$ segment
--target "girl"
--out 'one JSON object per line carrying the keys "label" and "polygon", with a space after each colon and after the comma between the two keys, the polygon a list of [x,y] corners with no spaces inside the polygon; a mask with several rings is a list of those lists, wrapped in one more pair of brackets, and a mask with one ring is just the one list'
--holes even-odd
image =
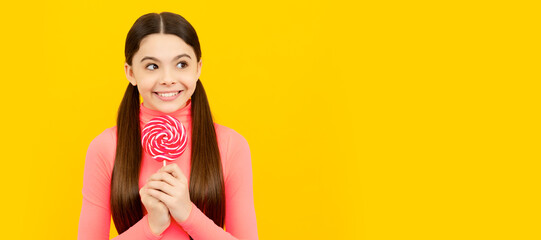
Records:
{"label": "girl", "polygon": [[[173,13],[163,12],[143,15],[134,24],[128,33],[125,48],[125,72],[129,83],[118,111],[117,126],[105,130],[90,143],[86,157],[83,184],[83,201],[79,224],[78,239],[109,239],[109,230],[111,215],[119,235],[114,239],[258,239],[253,194],[250,150],[246,140],[234,130],[213,122],[205,91],[199,78],[201,71],[201,51],[197,35],[193,27],[181,16]],[[186,127],[189,140],[184,154],[165,167],[141,149],[141,129],[152,118],[166,114],[176,118]],[[140,105],[140,95],[144,101]]]}

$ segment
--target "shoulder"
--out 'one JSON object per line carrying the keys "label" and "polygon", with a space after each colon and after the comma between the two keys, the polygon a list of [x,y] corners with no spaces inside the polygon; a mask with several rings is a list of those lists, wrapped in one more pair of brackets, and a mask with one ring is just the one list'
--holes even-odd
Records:
{"label": "shoulder", "polygon": [[238,175],[240,171],[241,172],[251,169],[251,155],[249,145],[245,137],[233,129],[219,124],[215,124],[216,133],[223,167],[224,175],[224,179],[227,184],[232,176]]}
{"label": "shoulder", "polygon": [[116,145],[116,126],[113,127],[109,128],[108,128],[103,131],[92,140],[89,146],[89,150],[91,148],[97,150],[102,150],[100,151],[106,150],[110,148],[114,148]]}
{"label": "shoulder", "polygon": [[116,149],[116,127],[112,127],[104,130],[91,141],[88,148],[85,161],[83,184],[83,197],[96,205],[103,207],[104,209],[108,209],[108,201],[110,188],[110,184]]}
{"label": "shoulder", "polygon": [[116,152],[116,126],[113,127],[108,128],[103,131],[92,140],[89,145],[87,152],[87,161],[98,161],[101,163],[97,163],[107,168],[112,168]]}
{"label": "shoulder", "polygon": [[218,143],[220,145],[226,145],[223,147],[227,147],[229,153],[230,153],[235,150],[238,150],[242,148],[248,148],[248,143],[244,136],[243,136],[239,133],[233,129],[220,124],[214,123],[215,126]]}

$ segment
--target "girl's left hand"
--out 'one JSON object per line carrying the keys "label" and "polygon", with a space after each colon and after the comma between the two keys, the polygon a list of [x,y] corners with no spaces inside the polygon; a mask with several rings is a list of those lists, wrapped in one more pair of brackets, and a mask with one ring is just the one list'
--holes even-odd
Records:
{"label": "girl's left hand", "polygon": [[191,211],[192,205],[189,194],[189,186],[186,178],[177,164],[174,163],[161,168],[158,172],[154,174],[147,180],[148,194],[158,199],[166,205],[172,217],[179,223],[185,221],[188,217]]}

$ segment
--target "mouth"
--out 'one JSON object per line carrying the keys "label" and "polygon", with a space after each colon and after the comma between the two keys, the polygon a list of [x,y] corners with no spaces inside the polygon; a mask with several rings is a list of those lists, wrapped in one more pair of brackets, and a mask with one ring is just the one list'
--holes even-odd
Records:
{"label": "mouth", "polygon": [[173,91],[157,92],[153,92],[157,97],[164,101],[170,101],[176,99],[176,97],[184,90],[179,90],[181,91]]}

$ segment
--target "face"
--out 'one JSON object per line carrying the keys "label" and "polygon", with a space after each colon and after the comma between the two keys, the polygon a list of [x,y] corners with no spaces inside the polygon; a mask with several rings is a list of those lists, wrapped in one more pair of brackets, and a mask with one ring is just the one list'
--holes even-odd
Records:
{"label": "face", "polygon": [[165,113],[171,113],[185,106],[187,101],[192,95],[195,90],[196,84],[201,72],[202,61],[198,62],[192,47],[185,43],[182,39],[175,35],[158,33],[148,35],[141,40],[139,49],[134,55],[132,59],[132,65],[125,64],[125,68],[126,76],[132,85],[137,86],[145,107]]}

